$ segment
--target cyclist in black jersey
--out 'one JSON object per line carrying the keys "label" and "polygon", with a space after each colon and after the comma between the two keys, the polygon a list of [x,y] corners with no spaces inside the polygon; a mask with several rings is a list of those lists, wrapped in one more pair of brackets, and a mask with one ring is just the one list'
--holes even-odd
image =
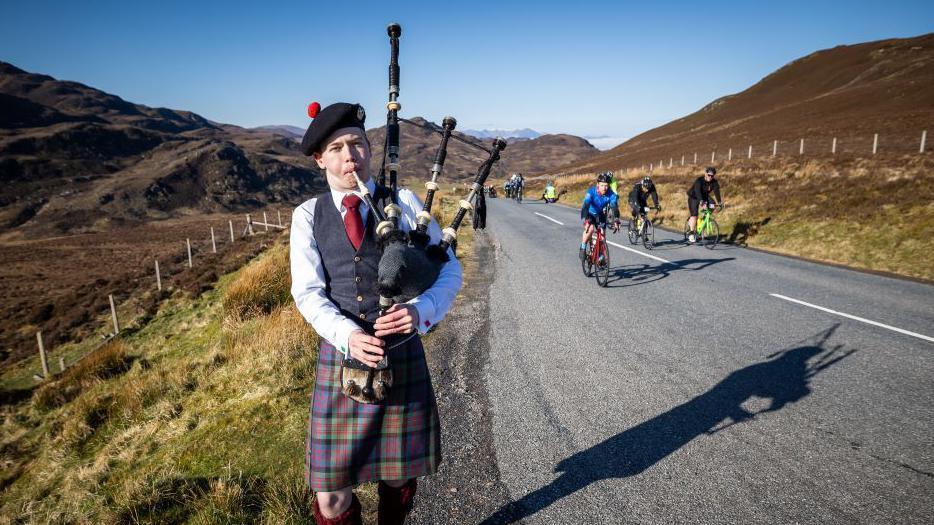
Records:
{"label": "cyclist in black jersey", "polygon": [[660,202],[656,188],[650,177],[645,176],[641,181],[635,184],[629,194],[628,201],[631,211],[632,219],[635,220],[648,204],[648,200],[651,196],[656,211],[661,211]]}
{"label": "cyclist in black jersey", "polygon": [[687,192],[688,200],[688,206],[690,215],[689,222],[689,230],[691,233],[688,240],[692,243],[696,241],[694,233],[697,225],[697,221],[699,210],[701,203],[705,206],[712,202],[722,209],[722,202],[719,183],[716,179],[716,168],[712,167],[707,167],[703,176],[697,178],[692,186]]}

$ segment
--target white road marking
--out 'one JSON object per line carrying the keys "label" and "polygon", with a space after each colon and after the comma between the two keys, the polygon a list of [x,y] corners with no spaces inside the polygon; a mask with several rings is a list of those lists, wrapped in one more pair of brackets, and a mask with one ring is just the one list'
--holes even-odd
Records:
{"label": "white road marking", "polygon": [[670,264],[670,261],[653,255],[648,254],[626,246],[622,245],[616,243],[611,241],[607,241],[608,244],[618,248],[620,248],[648,258],[664,263]]}
{"label": "white road marking", "polygon": [[837,311],[785,296],[778,294],[770,293],[771,296],[833,314],[872,325],[888,329],[900,333],[922,339],[930,342],[934,342],[934,337],[927,336],[867,319]]}
{"label": "white road marking", "polygon": [[534,212],[535,214],[553,222],[560,225],[564,226],[564,223],[563,223],[548,216],[537,212]]}

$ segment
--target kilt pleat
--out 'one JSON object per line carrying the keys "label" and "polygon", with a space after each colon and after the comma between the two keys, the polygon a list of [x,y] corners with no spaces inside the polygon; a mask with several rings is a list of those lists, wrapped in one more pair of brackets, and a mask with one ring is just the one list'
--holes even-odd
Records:
{"label": "kilt pleat", "polygon": [[435,397],[421,341],[417,336],[406,343],[389,351],[394,383],[386,400],[377,406],[359,403],[342,394],[340,384],[340,364],[342,356],[330,343],[321,342],[315,387],[312,396],[306,450],[306,480],[313,491],[332,491],[370,481],[414,478],[435,473],[441,460],[440,425]]}

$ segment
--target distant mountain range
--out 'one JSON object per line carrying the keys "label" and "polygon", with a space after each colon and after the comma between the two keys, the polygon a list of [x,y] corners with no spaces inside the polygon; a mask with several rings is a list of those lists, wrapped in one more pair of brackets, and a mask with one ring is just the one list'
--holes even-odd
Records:
{"label": "distant mountain range", "polygon": [[508,139],[512,138],[523,139],[534,139],[543,135],[535,130],[527,128],[509,130],[497,129],[487,130],[489,129],[477,130],[467,129],[462,131],[463,134],[482,139],[493,139],[499,137]]}
{"label": "distant mountain range", "polygon": [[300,140],[304,135],[306,128],[302,128],[290,125],[269,125],[252,128],[249,129],[259,131],[263,131],[284,136],[291,138],[296,138]]}

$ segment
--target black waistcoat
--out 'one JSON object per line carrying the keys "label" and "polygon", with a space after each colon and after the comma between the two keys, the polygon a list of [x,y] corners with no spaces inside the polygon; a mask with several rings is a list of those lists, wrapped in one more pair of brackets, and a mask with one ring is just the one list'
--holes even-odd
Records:
{"label": "black waistcoat", "polygon": [[[340,212],[335,206],[331,193],[327,192],[317,197],[314,213],[313,234],[320,254],[324,272],[327,296],[340,310],[342,314],[354,320],[368,333],[373,334],[372,325],[379,313],[379,295],[377,291],[378,263],[381,257],[381,252],[375,232],[375,217],[372,209],[367,215],[363,239],[359,249],[355,250],[348,237]],[[389,189],[377,185],[374,195],[376,203],[384,201],[389,194]]]}

